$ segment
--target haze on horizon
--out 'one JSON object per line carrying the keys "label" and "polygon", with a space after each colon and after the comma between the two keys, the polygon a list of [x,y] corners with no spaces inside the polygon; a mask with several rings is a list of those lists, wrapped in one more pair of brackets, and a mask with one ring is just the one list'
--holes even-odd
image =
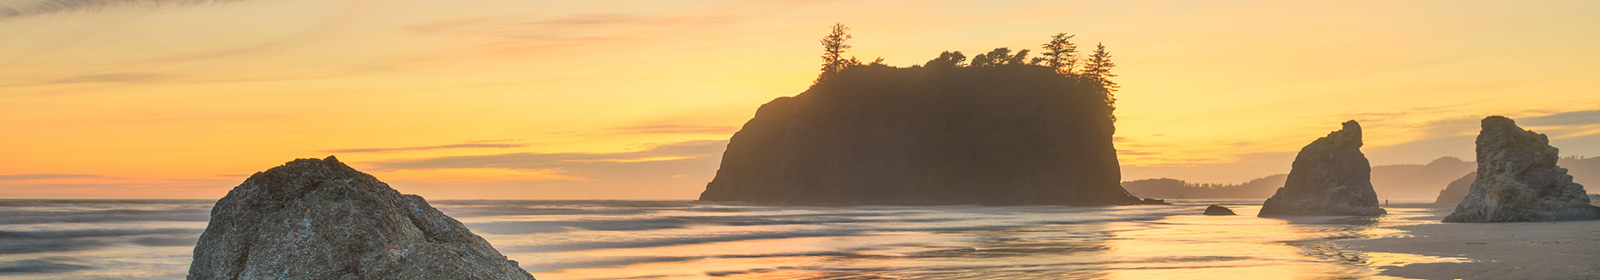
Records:
{"label": "haze on horizon", "polygon": [[1478,120],[1487,115],[1508,115],[1525,128],[1548,134],[1564,156],[1600,156],[1600,68],[1599,1],[1138,1],[1116,2],[1005,1],[609,1],[546,3],[522,1],[374,1],[232,0],[202,5],[180,0],[86,0],[63,4],[47,0],[0,0],[0,105],[0,128],[6,139],[0,153],[0,198],[217,198],[251,174],[293,159],[333,155],[405,192],[436,199],[694,199],[714,174],[725,142],[766,101],[803,92],[818,72],[819,39],[835,21],[852,27],[851,56],[903,67],[924,62],[947,50],[976,54],[998,47],[1035,50],[1055,32],[1072,32],[1078,45],[1107,44],[1117,64],[1117,144],[1124,180],[1164,177],[1211,183],[1235,183],[1287,171],[1297,149],[1352,119],[1361,122],[1372,165],[1423,163],[1445,155],[1471,160]]}

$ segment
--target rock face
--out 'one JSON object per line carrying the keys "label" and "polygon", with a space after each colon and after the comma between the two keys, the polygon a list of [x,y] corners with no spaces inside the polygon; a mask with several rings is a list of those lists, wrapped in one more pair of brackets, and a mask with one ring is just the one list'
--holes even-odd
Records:
{"label": "rock face", "polygon": [[299,159],[254,175],[232,190],[214,205],[209,223],[196,248],[187,279],[534,279],[530,275],[456,220],[443,214],[416,195],[403,195],[371,176],[350,168],[330,156],[326,159]]}
{"label": "rock face", "polygon": [[1482,129],[1476,140],[1476,148],[1478,167],[1476,177],[1464,199],[1457,205],[1455,211],[1444,219],[1445,222],[1521,222],[1600,219],[1600,209],[1592,205],[1582,185],[1573,182],[1573,177],[1567,174],[1567,170],[1558,166],[1558,149],[1549,145],[1546,135],[1525,130],[1517,126],[1511,119],[1499,116],[1489,116],[1482,121]]}
{"label": "rock face", "polygon": [[1204,211],[1203,215],[1237,215],[1230,209],[1219,205],[1213,204],[1207,207]]}
{"label": "rock face", "polygon": [[760,107],[753,118],[731,138],[716,175],[699,198],[704,201],[733,201],[801,205],[929,205],[952,204],[1011,205],[1045,204],[1068,205],[1136,204],[1141,201],[1120,187],[1120,170],[1112,143],[1113,123],[1107,92],[1061,76],[1045,66],[1008,65],[996,67],[961,67],[957,68],[864,66],[850,68],[796,96],[778,98]]}
{"label": "rock face", "polygon": [[1477,176],[1477,172],[1473,172],[1449,183],[1445,189],[1441,190],[1439,195],[1436,199],[1435,203],[1435,207],[1447,208],[1453,208],[1461,202],[1467,195],[1472,185],[1475,181]]}
{"label": "rock face", "polygon": [[1376,194],[1371,184],[1369,163],[1359,148],[1363,145],[1361,127],[1354,120],[1343,123],[1343,128],[1313,142],[1302,149],[1293,162],[1291,170],[1283,187],[1265,202],[1258,216],[1329,215],[1376,216],[1387,213],[1379,205]]}

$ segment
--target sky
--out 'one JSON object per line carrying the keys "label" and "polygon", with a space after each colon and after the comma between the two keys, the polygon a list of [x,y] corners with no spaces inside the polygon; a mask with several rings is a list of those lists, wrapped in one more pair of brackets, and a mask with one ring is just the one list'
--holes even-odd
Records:
{"label": "sky", "polygon": [[1549,136],[1564,156],[1600,156],[1600,33],[1600,1],[568,1],[259,0],[0,0],[0,198],[219,198],[250,175],[295,159],[333,156],[404,191],[435,199],[695,199],[713,176],[728,138],[766,101],[803,92],[819,72],[820,39],[835,22],[851,27],[850,55],[898,66],[920,64],[948,50],[978,53],[997,47],[1036,49],[1054,33],[1071,32],[1079,45],[1105,44],[1117,65],[1117,147],[1124,180],[1167,177],[1210,183],[1235,183],[1287,171],[1297,149],[1355,119],[1364,127],[1364,151],[1374,165],[1424,163],[1444,155],[1473,159],[1473,139],[1483,116],[1504,115]]}

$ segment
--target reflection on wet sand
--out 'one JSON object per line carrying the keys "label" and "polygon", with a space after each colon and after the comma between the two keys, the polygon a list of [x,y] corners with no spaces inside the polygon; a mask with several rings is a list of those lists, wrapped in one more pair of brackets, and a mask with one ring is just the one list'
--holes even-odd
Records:
{"label": "reflection on wet sand", "polygon": [[1234,204],[1240,216],[1198,216],[1205,203],[1180,203],[1176,205],[1091,208],[987,207],[871,208],[757,210],[788,213],[781,215],[749,215],[803,220],[814,219],[817,223],[775,223],[771,225],[722,228],[706,225],[666,230],[680,236],[741,236],[748,237],[693,244],[631,248],[600,248],[559,252],[564,255],[581,259],[633,260],[604,267],[593,261],[547,270],[541,275],[564,279],[619,278],[791,278],[836,279],[889,278],[940,279],[993,278],[1013,279],[1112,278],[1130,279],[1171,278],[1343,278],[1373,276],[1372,270],[1334,256],[1346,251],[1330,246],[1329,240],[1404,234],[1377,226],[1395,222],[1379,218],[1307,217],[1288,219],[1264,219],[1253,217],[1260,205]]}
{"label": "reflection on wet sand", "polygon": [[[1085,219],[1087,214],[1099,211],[1067,208],[1047,209],[969,207],[830,209],[808,215],[789,215],[794,219],[824,220],[804,225],[698,226],[682,229],[664,230],[680,236],[744,236],[724,241],[622,249],[606,248],[561,253],[593,260],[653,256],[660,260],[605,267],[586,266],[546,271],[547,277],[564,279],[615,278],[803,278],[826,279],[896,278],[947,279],[979,277],[1025,278],[1058,278],[1068,275],[1096,278],[1104,272],[1093,267],[1104,263],[1091,253],[1108,250],[1103,241],[1110,235],[1105,223],[1094,223],[1104,217]],[[1155,219],[1159,216],[1148,211],[1132,211],[1114,219]],[[793,233],[834,233],[826,236],[788,236],[769,234],[774,232]],[[889,216],[873,214],[885,211],[897,213]],[[839,221],[840,216],[855,217]]]}
{"label": "reflection on wet sand", "polygon": [[1356,234],[1365,228],[1324,225],[1304,226],[1280,219],[1264,219],[1255,217],[1260,205],[1230,207],[1240,215],[1233,216],[1178,215],[1139,225],[1140,229],[1121,232],[1110,244],[1116,249],[1112,257],[1143,261],[1129,261],[1111,273],[1112,278],[1143,279],[1202,278],[1209,279],[1337,278],[1363,275],[1365,271],[1359,268],[1308,255],[1303,247],[1293,245],[1297,243],[1343,235]]}
{"label": "reflection on wet sand", "polygon": [[[1386,267],[1467,260],[1401,254],[1352,252],[1330,241],[1406,235],[1394,226],[1429,222],[1409,219],[1419,211],[1390,208],[1391,215],[1377,218],[1305,217],[1282,219],[1255,218],[1260,201],[1176,201],[1175,205],[1100,207],[990,207],[968,206],[894,207],[777,207],[673,201],[440,201],[436,206],[456,217],[541,279],[900,279],[1171,279],[1357,278],[1371,277]],[[10,201],[4,210],[19,214],[0,221],[0,279],[136,278],[178,279],[186,272],[194,239],[206,223],[193,220],[210,205],[203,201],[112,203]],[[1204,216],[1199,213],[1212,202],[1233,208],[1239,216]],[[94,219],[94,215],[117,213],[127,220]]]}

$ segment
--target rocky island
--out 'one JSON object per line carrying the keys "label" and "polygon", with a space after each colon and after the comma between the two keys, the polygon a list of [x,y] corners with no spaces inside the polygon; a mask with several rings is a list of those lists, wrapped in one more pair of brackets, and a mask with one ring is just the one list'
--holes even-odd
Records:
{"label": "rocky island", "polygon": [[1285,183],[1274,195],[1265,201],[1258,216],[1328,215],[1371,216],[1384,215],[1386,211],[1381,209],[1370,179],[1371,168],[1368,161],[1359,149],[1363,145],[1361,127],[1355,120],[1343,122],[1342,128],[1314,141],[1306,146],[1297,154]]}
{"label": "rocky island", "polygon": [[251,176],[215,204],[208,224],[193,252],[194,258],[186,279],[535,279],[514,261],[507,259],[482,238],[469,231],[463,224],[433,208],[421,196],[401,194],[376,178],[349,167],[330,156],[325,159],[299,159]]}
{"label": "rocky island", "polygon": [[1575,182],[1565,169],[1557,166],[1559,149],[1550,145],[1546,135],[1522,129],[1511,119],[1500,116],[1490,116],[1481,121],[1482,129],[1476,139],[1477,168],[1476,177],[1466,195],[1455,208],[1454,212],[1444,218],[1443,222],[1522,222],[1600,219],[1600,207],[1593,206],[1583,186]]}
{"label": "rocky island", "polygon": [[815,205],[932,205],[947,204],[1026,205],[1035,204],[1086,205],[1140,204],[1140,200],[1120,187],[1120,169],[1111,138],[1114,131],[1110,93],[1098,84],[1059,74],[1049,67],[1023,64],[963,67],[940,66],[937,59],[923,67],[901,68],[877,65],[853,66],[793,97],[780,97],[766,104],[731,139],[715,177],[700,196],[700,201],[737,201],[776,204]]}

